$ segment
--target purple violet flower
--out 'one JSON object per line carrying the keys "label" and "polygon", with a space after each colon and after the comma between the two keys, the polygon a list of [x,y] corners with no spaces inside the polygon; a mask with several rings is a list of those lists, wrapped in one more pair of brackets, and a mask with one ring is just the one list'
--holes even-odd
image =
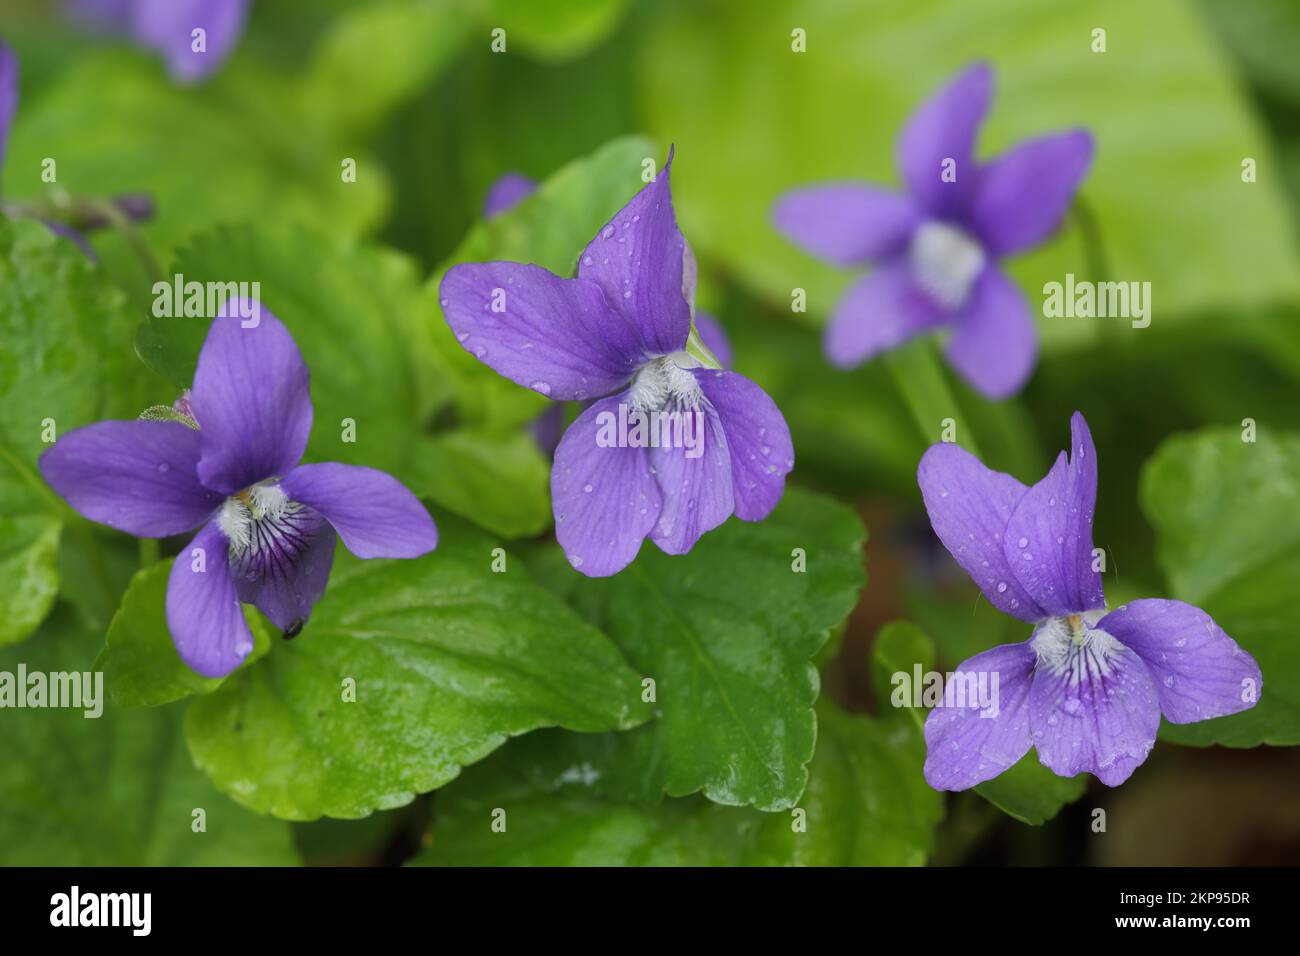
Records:
{"label": "purple violet flower", "polygon": [[[162,54],[172,78],[181,83],[192,83],[203,79],[218,69],[230,55],[242,35],[251,0],[71,0],[70,8],[75,17],[92,28],[128,35],[138,44]],[[197,50],[194,30],[203,30],[203,50]]]}
{"label": "purple violet flower", "polygon": [[[714,355],[721,367],[729,368],[733,365],[734,353],[721,323],[709,313],[694,311],[694,291],[698,281],[697,267],[693,254],[687,245],[686,276],[683,281],[690,292],[690,303],[697,333],[706,348]],[[483,204],[483,218],[490,219],[506,213],[535,192],[538,187],[537,181],[518,173],[509,172],[498,177],[489,188]]]}
{"label": "purple violet flower", "polygon": [[[708,313],[694,311],[694,291],[698,279],[697,266],[688,245],[684,284],[690,291],[690,302],[696,332],[704,346],[712,353],[722,368],[732,368],[734,355],[724,329],[717,319]],[[502,175],[490,186],[483,205],[483,218],[490,219],[506,213],[535,192],[538,186],[535,181],[518,173],[509,172]],[[530,427],[534,439],[542,450],[548,454],[553,454],[563,434],[565,418],[563,404],[557,402],[540,415]]]}
{"label": "purple violet flower", "polygon": [[[675,221],[670,188],[671,153],[662,171],[601,229],[579,257],[577,278],[561,278],[538,266],[506,262],[460,264],[449,270],[441,283],[440,301],[448,322],[464,348],[505,377],[556,400],[595,401],[571,424],[556,450],[551,483],[557,537],[572,566],[588,576],[609,576],[630,564],[648,535],[666,554],[686,554],[701,535],[734,514],[744,520],[763,520],[779,501],[795,458],[789,432],[780,411],[760,387],[737,373],[720,368],[692,333],[695,266]],[[697,423],[699,444],[691,449],[678,442],[648,446],[647,435],[619,431],[616,442],[609,423],[656,416]]]}
{"label": "purple violet flower", "polygon": [[1018,392],[1032,372],[1037,354],[1037,331],[1025,295],[999,267],[998,260],[1042,243],[1058,227],[1091,163],[1094,139],[1082,128],[1029,140],[984,165],[974,159],[974,141],[991,100],[993,76],[990,66],[978,63],[961,73],[914,113],[901,133],[897,157],[906,192],[901,194],[860,183],[836,183],[791,190],[777,201],[773,214],[778,231],[809,253],[840,267],[875,263],[875,270],[850,286],[833,311],[823,339],[827,356],[836,367],[848,369],[923,332],[951,329],[945,352],[949,362],[977,390],[993,400]]}
{"label": "purple violet flower", "polygon": [[171,412],[135,421],[106,421],[72,430],[41,456],[39,467],[46,481],[82,516],[139,537],[166,537],[201,528],[175,560],[169,580],[166,609],[168,625],[180,657],[196,672],[216,678],[236,669],[253,648],[253,640],[240,603],[255,604],[288,638],[297,635],[326,588],[337,535],[358,558],[414,558],[433,550],[438,540],[434,522],[417,498],[391,475],[373,469],[336,463],[300,464],[313,420],[308,371],[288,330],[263,307],[257,324],[246,327],[237,315],[260,315],[243,303],[227,303],[211,326],[199,357],[192,390],[181,396]]}
{"label": "purple violet flower", "polygon": [[[1076,412],[1071,421],[1071,454],[1061,453],[1048,474],[1030,489],[1009,475],[992,471],[956,444],[932,445],[919,464],[918,481],[935,534],[995,608],[1035,626],[1029,641],[995,647],[962,663],[946,687],[944,704],[931,710],[925,724],[927,782],[937,790],[964,790],[1001,774],[1035,746],[1041,763],[1062,777],[1090,771],[1109,787],[1122,783],[1145,760],[1154,743],[1162,712],[1171,723],[1192,723],[1254,707],[1263,686],[1259,665],[1201,609],[1176,600],[1140,599],[1108,611],[1100,573],[1095,570],[1092,531],[1097,482],[1096,450],[1084,417]],[[993,706],[951,694],[982,679],[995,689]]]}

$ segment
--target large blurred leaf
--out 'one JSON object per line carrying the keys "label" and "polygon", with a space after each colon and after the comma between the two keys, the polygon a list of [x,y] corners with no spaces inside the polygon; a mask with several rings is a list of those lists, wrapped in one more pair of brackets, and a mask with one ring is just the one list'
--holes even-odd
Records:
{"label": "large blurred leaf", "polygon": [[392,108],[434,80],[459,51],[468,33],[468,21],[458,3],[423,0],[382,0],[352,7],[333,21],[318,47],[300,92],[304,109],[318,111],[321,126],[332,124],[345,131],[365,130],[378,124]]}
{"label": "large blurred leaf", "polygon": [[[434,419],[477,400],[474,394],[463,401],[433,344],[430,330],[437,319],[431,291],[423,286],[410,259],[388,248],[320,236],[298,228],[270,225],[217,228],[198,237],[181,251],[174,269],[188,281],[260,281],[262,304],[290,328],[311,371],[315,421],[307,454],[312,459],[366,465],[390,472],[418,493],[471,518],[498,533],[515,536],[540,532],[550,521],[546,466],[539,453],[508,417],[502,426],[490,419],[474,430],[432,433]],[[188,384],[209,324],[209,318],[151,318],[140,332],[141,355],[180,386]],[[470,494],[460,476],[467,467],[479,473]]]}
{"label": "large blurred leaf", "polygon": [[40,223],[0,219],[0,644],[22,639],[34,630],[51,606],[59,585],[58,545],[62,524],[75,518],[42,482],[36,464],[49,438],[104,417],[134,417],[150,384],[130,348],[132,321],[123,308],[121,294],[111,288],[72,242],[58,237]]}
{"label": "large blurred leaf", "polygon": [[1172,595],[1202,608],[1258,661],[1264,677],[1259,704],[1243,713],[1188,725],[1162,724],[1161,736],[1183,743],[1205,745],[1214,743],[1247,747],[1262,743],[1292,745],[1300,743],[1300,653],[1294,626],[1296,582],[1300,580],[1300,436],[1270,431],[1265,424],[1254,443],[1244,441],[1241,428],[1211,428],[1169,439],[1150,460],[1142,476],[1142,505],[1159,535],[1158,557],[1168,576]]}
{"label": "large blurred leaf", "polygon": [[[104,196],[141,191],[153,196],[158,211],[144,232],[159,249],[170,249],[189,234],[218,222],[246,220],[318,224],[347,235],[374,228],[382,214],[388,189],[384,173],[369,158],[333,141],[331,132],[309,124],[291,109],[291,81],[286,77],[256,71],[247,60],[231,65],[202,87],[176,87],[150,57],[119,51],[82,60],[45,94],[21,106],[9,144],[4,193],[8,199],[54,196],[56,189],[80,196]],[[42,160],[47,157],[57,160],[58,182],[49,186],[41,181]],[[357,182],[342,181],[342,158],[357,159]]]}
{"label": "large blurred leaf", "polygon": [[[190,761],[182,731],[180,710],[169,708],[118,712],[106,707],[99,718],[85,718],[83,709],[5,710],[0,750],[0,864],[8,866],[161,866],[293,865],[298,862],[287,824],[254,815],[217,793]],[[31,673],[90,672],[99,636],[85,628],[69,605],[58,606],[34,641],[0,653],[0,671],[15,673],[20,662]],[[203,810],[204,832],[195,832],[195,810]]]}
{"label": "large blurred leaf", "polygon": [[[566,566],[553,570],[549,580],[619,645],[642,675],[653,679],[660,720],[634,734],[636,790],[646,795],[663,793],[678,797],[701,791],[715,802],[774,810],[793,807],[804,788],[817,729],[812,707],[818,693],[818,676],[810,661],[826,640],[829,629],[841,623],[854,606],[863,583],[863,526],[850,510],[832,500],[790,488],[781,503],[767,520],[753,524],[734,519],[703,537],[687,556],[668,556],[647,543],[631,567],[610,579],[587,579]],[[806,571],[796,571],[796,548],[806,555]]]}
{"label": "large blurred leaf", "polygon": [[[792,11],[780,5],[721,0],[706,4],[677,3],[656,22],[641,55],[641,102],[652,129],[679,148],[675,183],[682,225],[691,240],[774,300],[788,305],[792,287],[807,289],[810,313],[824,315],[852,275],[817,263],[784,241],[769,223],[772,202],[792,186],[834,179],[870,180],[897,187],[894,141],[908,114],[957,70],[974,60],[990,59],[997,70],[997,92],[978,151],[985,158],[1022,139],[1077,124],[1090,128],[1097,140],[1097,161],[1082,190],[1100,227],[1111,279],[1152,282],[1156,324],[1193,309],[1270,301],[1298,293],[1297,251],[1267,144],[1241,92],[1195,16],[1178,0],[1045,5],[1035,0],[966,4],[925,0],[894,0],[871,4],[813,0]],[[1045,282],[1088,271],[1077,228],[1069,227],[1061,241],[1015,262],[1012,267],[1033,303]],[[1103,327],[1125,335],[1139,333],[1122,320],[1046,319],[1042,330],[1049,344],[1080,337]],[[1259,160],[1260,182],[1246,185],[1239,178],[1243,156]],[[807,30],[807,53],[792,53],[789,36],[795,26]],[[1108,53],[1090,52],[1093,28],[1107,29]]]}
{"label": "large blurred leaf", "polygon": [[505,573],[492,573],[494,542],[455,519],[442,518],[439,549],[424,558],[406,561],[360,561],[340,552],[327,591],[303,632],[192,705],[186,730],[196,762],[212,776],[219,788],[253,809],[300,821],[322,816],[357,817],[410,802],[416,794],[440,787],[512,736],[553,724],[588,732],[629,728],[651,716],[640,700],[638,680],[611,643],[530,579],[521,565],[508,558]]}
{"label": "large blurred leaf", "polygon": [[1300,44],[1300,6],[1292,0],[1254,0],[1248,3],[1225,3],[1220,0],[1197,0],[1196,5],[1217,36],[1242,63],[1250,79],[1267,89],[1294,102],[1300,103],[1300,57],[1295,56]]}
{"label": "large blurred leaf", "polygon": [[[416,865],[645,866],[896,866],[924,864],[930,849],[932,832],[942,812],[941,796],[927,787],[918,770],[923,755],[915,727],[908,722],[849,716],[827,700],[818,704],[818,746],[798,809],[775,813],[721,806],[698,797],[671,799],[650,807],[614,802],[592,788],[602,768],[588,764],[571,765],[552,777],[536,773],[528,752],[531,740],[520,741],[471,770],[439,795],[433,844],[413,861]],[[493,832],[493,810],[505,810],[506,831]]]}
{"label": "large blurred leaf", "polygon": [[[542,181],[578,156],[597,150],[613,136],[631,133],[638,129],[634,106],[634,87],[631,66],[638,31],[631,27],[583,58],[565,64],[543,63],[521,56],[468,55],[462,67],[463,96],[459,97],[460,121],[464,129],[455,158],[477,201],[503,172],[516,171]],[[557,111],[553,105],[562,100],[566,108]]]}
{"label": "large blurred leaf", "polygon": [[482,52],[488,54],[491,49],[489,31],[500,27],[506,34],[506,53],[513,52],[515,44],[531,55],[544,60],[561,60],[584,52],[607,35],[617,23],[628,5],[628,0],[478,0],[480,19],[483,25]]}

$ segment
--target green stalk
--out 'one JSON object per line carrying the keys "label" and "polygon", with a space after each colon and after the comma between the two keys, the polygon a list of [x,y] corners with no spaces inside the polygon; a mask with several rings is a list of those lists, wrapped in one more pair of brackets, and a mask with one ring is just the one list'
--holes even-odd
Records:
{"label": "green stalk", "polygon": [[981,454],[968,421],[951,392],[935,349],[935,343],[928,337],[919,337],[886,354],[884,359],[899,391],[927,445],[943,441],[944,419],[952,419],[955,423],[955,436],[958,444],[977,457]]}
{"label": "green stalk", "polygon": [[87,199],[79,201],[86,207],[102,215],[114,229],[122,235],[140,262],[142,268],[151,283],[163,278],[164,272],[162,265],[134,222],[127,216],[110,200]]}

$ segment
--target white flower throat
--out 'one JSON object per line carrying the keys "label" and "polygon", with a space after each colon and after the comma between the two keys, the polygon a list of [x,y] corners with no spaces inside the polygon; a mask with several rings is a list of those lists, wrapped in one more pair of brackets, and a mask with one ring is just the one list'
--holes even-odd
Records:
{"label": "white flower throat", "polygon": [[231,560],[238,560],[250,552],[258,550],[268,531],[273,533],[284,520],[302,511],[302,506],[290,500],[277,483],[264,482],[252,486],[229,497],[224,501],[217,518],[218,527],[228,540]]}
{"label": "white flower throat", "polygon": [[689,410],[697,407],[703,395],[696,378],[689,370],[701,366],[700,362],[684,350],[667,355],[659,356],[651,360],[636,373],[630,391],[630,404],[634,410],[647,411],[670,409]]}
{"label": "white flower throat", "polygon": [[909,261],[916,282],[938,303],[948,309],[958,309],[968,301],[972,287],[985,265],[986,257],[983,248],[975,238],[958,227],[940,221],[927,221],[914,231],[909,250]]}
{"label": "white flower throat", "polygon": [[1052,617],[1042,622],[1034,632],[1030,644],[1037,657],[1038,666],[1046,667],[1052,675],[1067,673],[1071,684],[1078,684],[1086,678],[1105,677],[1112,671],[1112,658],[1123,651],[1123,645],[1110,634],[1094,627],[1108,611],[1102,609],[1064,616]]}

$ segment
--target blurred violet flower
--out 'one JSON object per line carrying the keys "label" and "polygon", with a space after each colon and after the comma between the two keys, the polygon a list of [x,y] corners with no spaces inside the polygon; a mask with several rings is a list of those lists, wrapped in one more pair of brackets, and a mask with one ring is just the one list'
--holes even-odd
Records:
{"label": "blurred violet flower", "polygon": [[[46,481],[82,516],[139,537],[165,537],[201,528],[174,561],[165,603],[168,625],[179,655],[195,672],[216,678],[235,670],[254,647],[240,602],[256,605],[288,638],[298,634],[325,589],[334,556],[335,532],[358,558],[414,558],[433,550],[438,540],[435,524],[416,496],[390,475],[370,468],[333,463],[301,464],[313,420],[308,371],[289,332],[274,316],[254,303],[228,303],[211,326],[199,356],[193,387],[170,409],[153,409],[138,421],[104,421],[72,430],[41,456],[39,467]],[[256,325],[245,325],[238,315],[258,316]]]}
{"label": "blurred violet flower", "polygon": [[483,204],[482,214],[485,219],[490,219],[507,212],[536,191],[538,185],[536,181],[519,173],[510,172],[502,175],[490,186]]}
{"label": "blurred violet flower", "polygon": [[0,172],[3,169],[9,130],[17,110],[18,100],[18,81],[19,67],[17,57],[4,41],[0,38]]}
{"label": "blurred violet flower", "polygon": [[[694,311],[694,292],[698,277],[694,258],[688,247],[684,278],[684,293],[689,296],[696,333],[703,344],[713,355],[722,368],[731,368],[734,360],[732,348],[721,323],[709,313]],[[510,172],[502,175],[490,186],[483,205],[483,218],[490,219],[507,212],[536,191],[537,182],[519,173]],[[563,404],[557,402],[540,415],[533,423],[530,429],[539,447],[548,454],[553,454],[564,432],[565,417]]]}
{"label": "blurred violet flower", "polygon": [[[788,429],[780,411],[762,389],[739,374],[719,367],[692,334],[694,265],[675,220],[670,189],[671,154],[662,171],[604,226],[579,257],[577,278],[564,279],[537,266],[506,262],[460,264],[446,272],[439,297],[447,321],[465,349],[502,375],[554,400],[593,401],[568,428],[556,451],[551,483],[557,537],[572,566],[588,576],[611,576],[630,564],[647,536],[668,554],[687,553],[700,536],[734,514],[744,520],[762,520],[777,505],[795,459]],[[646,434],[608,428],[637,416],[698,423],[697,444],[649,442]]]}
{"label": "blurred violet flower", "polygon": [[846,370],[923,332],[950,329],[946,358],[975,389],[993,400],[1018,392],[1032,372],[1037,355],[1037,332],[1025,295],[999,267],[999,260],[1042,243],[1057,229],[1092,161],[1093,138],[1081,129],[1030,139],[987,164],[976,163],[973,145],[991,100],[993,76],[990,66],[978,63],[960,74],[912,115],[899,138],[897,157],[906,192],[897,193],[863,183],[834,183],[795,189],[780,197],[774,207],[775,226],[791,241],[816,257],[841,267],[875,263],[873,272],[851,285],[833,310],[823,343],[830,362]]}
{"label": "blurred violet flower", "polygon": [[[40,219],[52,232],[71,240],[92,260],[97,257],[83,234],[112,224],[109,213],[100,205],[69,199],[63,204],[40,204],[9,202],[0,202],[0,212],[10,218],[21,217]],[[18,99],[19,64],[17,57],[5,42],[0,38],[0,173],[3,172],[9,131],[17,111]],[[155,210],[151,197],[139,194],[129,194],[109,200],[117,214],[133,222],[151,219]]]}
{"label": "blurred violet flower", "polygon": [[[1263,686],[1259,665],[1201,609],[1175,600],[1141,599],[1108,611],[1093,551],[1092,529],[1097,483],[1096,451],[1085,419],[1077,412],[1071,420],[1071,453],[1062,452],[1046,477],[1029,489],[1007,474],[993,472],[956,444],[935,444],[922,456],[917,478],[935,534],[995,608],[1035,626],[1029,641],[992,648],[963,662],[948,683],[943,704],[931,710],[925,724],[927,782],[938,790],[963,790],[1000,775],[1034,747],[1041,762],[1061,777],[1089,771],[1110,787],[1120,785],[1145,759],[1153,746],[1162,713],[1172,723],[1192,723],[1254,707]],[[993,688],[993,700],[972,700],[971,686]]]}
{"label": "blurred violet flower", "polygon": [[241,37],[251,0],[70,0],[70,9],[76,19],[92,28],[129,36],[139,45],[162,54],[172,78],[181,83],[195,83],[216,71],[229,56]]}

